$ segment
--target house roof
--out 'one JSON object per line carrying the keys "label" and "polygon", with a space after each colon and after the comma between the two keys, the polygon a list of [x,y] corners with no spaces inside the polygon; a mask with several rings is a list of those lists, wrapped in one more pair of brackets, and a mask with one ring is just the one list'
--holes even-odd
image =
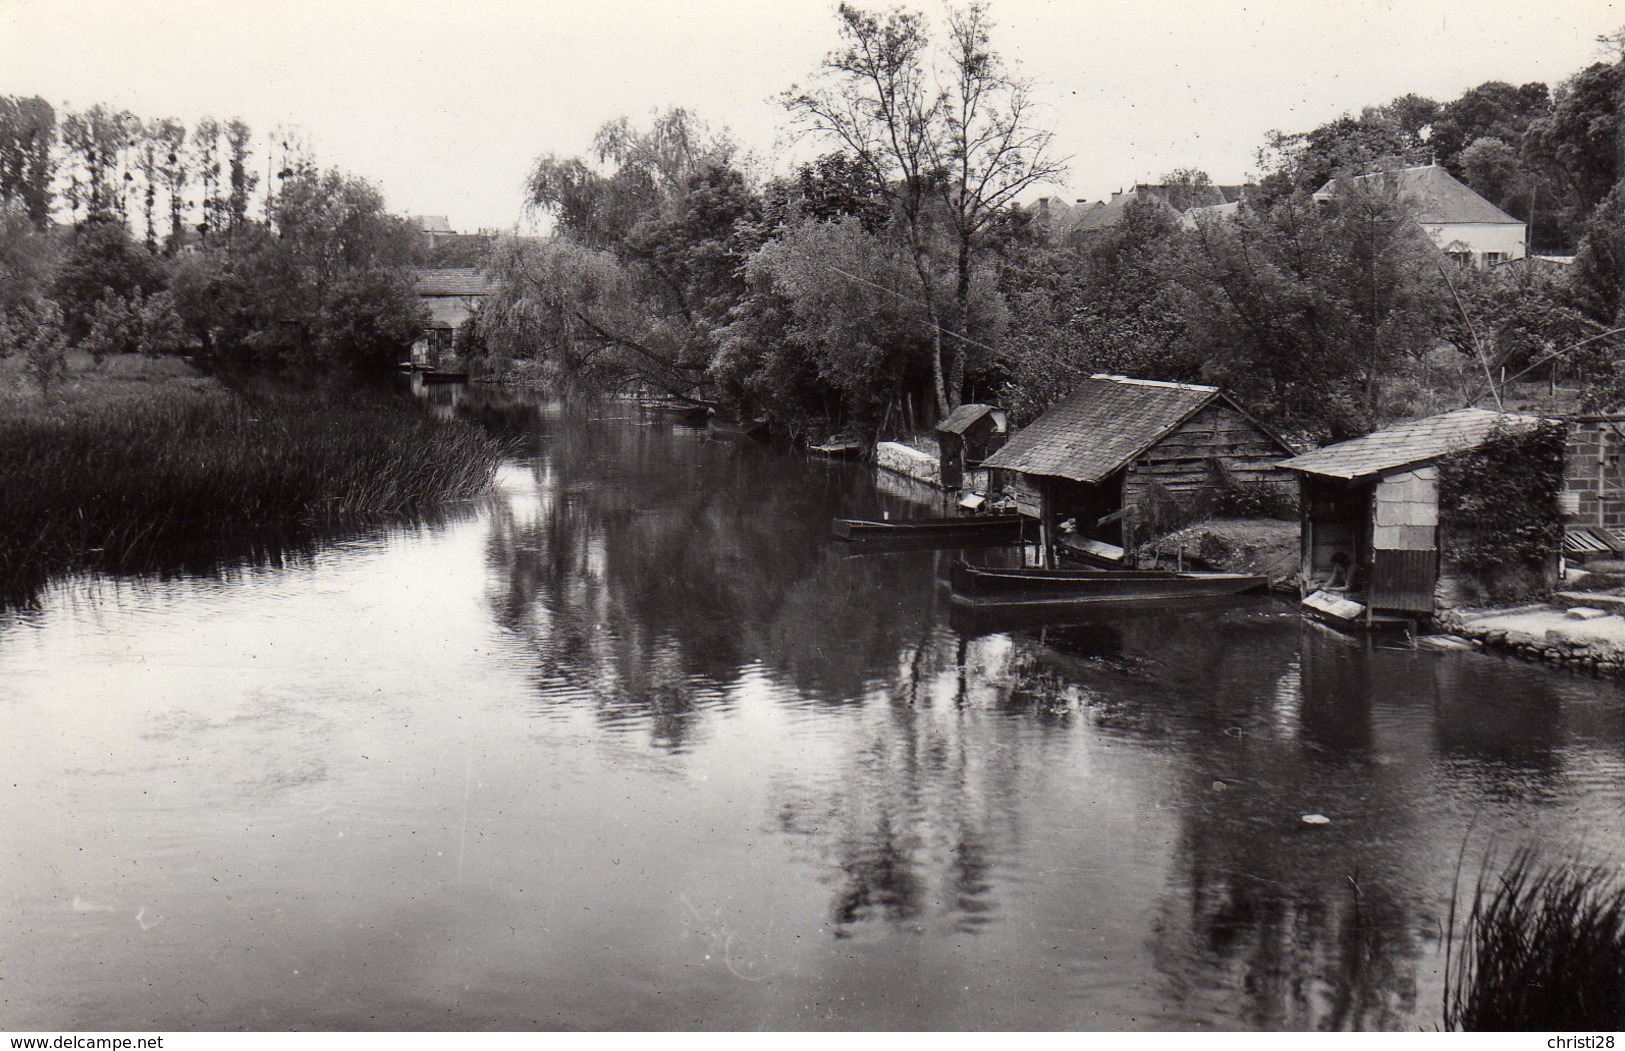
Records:
{"label": "house roof", "polygon": [[1003,448],[985,462],[985,466],[1025,474],[1056,477],[1092,484],[1102,481],[1133,460],[1214,400],[1227,398],[1214,386],[1160,382],[1097,374],[1087,380],[1062,401],[1012,437]]}
{"label": "house roof", "polygon": [[1126,219],[1129,207],[1136,203],[1146,204],[1171,212],[1177,219],[1178,213],[1163,196],[1135,186],[1131,191],[1115,195],[1110,201],[1093,206],[1081,213],[1072,224],[1070,232],[1093,232],[1108,229],[1121,223]]}
{"label": "house roof", "polygon": [[[1362,182],[1375,178],[1396,178],[1400,192],[1415,197],[1419,203],[1418,222],[1431,225],[1472,224],[1523,224],[1497,207],[1436,164],[1354,177],[1354,181]],[[1317,199],[1336,195],[1338,179],[1327,182],[1315,195]]]}
{"label": "house roof", "polygon": [[935,426],[935,431],[962,435],[984,416],[998,412],[995,408],[984,404],[969,403],[961,405]]}
{"label": "house roof", "polygon": [[492,282],[484,271],[474,268],[419,268],[416,272],[416,294],[420,297],[445,296],[486,296],[492,293]]}
{"label": "house roof", "polygon": [[1227,220],[1233,220],[1239,212],[1241,207],[1240,201],[1188,208],[1182,215],[1182,225],[1187,229],[1196,229],[1200,217],[1209,217],[1214,219]]}
{"label": "house roof", "polygon": [[1539,418],[1476,408],[1467,408],[1402,424],[1306,453],[1283,462],[1281,467],[1306,473],[1346,479],[1355,479],[1421,465],[1454,453],[1468,450],[1483,444],[1499,426],[1526,427],[1539,423]]}
{"label": "house roof", "polygon": [[448,217],[441,215],[415,215],[410,217],[410,221],[416,224],[424,233],[449,233],[453,232],[449,224]]}

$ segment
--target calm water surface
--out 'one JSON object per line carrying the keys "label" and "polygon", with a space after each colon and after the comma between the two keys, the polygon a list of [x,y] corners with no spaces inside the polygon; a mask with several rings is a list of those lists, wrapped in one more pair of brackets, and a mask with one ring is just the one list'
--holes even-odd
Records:
{"label": "calm water surface", "polygon": [[919,509],[854,467],[803,460],[627,413],[487,406],[471,391],[462,407],[529,435],[490,498],[436,523],[329,546],[296,564],[161,581],[71,579],[43,593],[36,608],[0,613],[0,1029],[307,1028],[1415,1028],[1438,1024],[1444,916],[1463,839],[1470,874],[1489,843],[1614,858],[1625,804],[1625,696],[1618,685],[1484,656],[1373,649],[1308,625],[1273,602],[1048,628],[969,622],[950,612],[938,551],[854,557],[826,539],[831,516]]}

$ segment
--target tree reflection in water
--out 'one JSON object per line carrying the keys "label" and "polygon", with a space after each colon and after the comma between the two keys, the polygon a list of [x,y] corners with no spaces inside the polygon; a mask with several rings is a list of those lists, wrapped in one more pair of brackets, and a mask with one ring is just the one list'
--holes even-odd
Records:
{"label": "tree reflection in water", "polygon": [[[1564,777],[1561,680],[1537,669],[1515,675],[1524,692],[1515,703],[1482,704],[1509,691],[1506,666],[1372,648],[1300,623],[1295,612],[1269,600],[1065,625],[979,618],[949,608],[941,582],[950,554],[933,551],[857,558],[827,540],[830,517],[907,509],[841,465],[787,465],[782,455],[660,425],[593,420],[519,419],[529,444],[523,474],[508,477],[489,514],[490,605],[498,624],[515,636],[539,706],[589,706],[604,727],[643,729],[657,748],[683,752],[759,678],[776,685],[776,705],[846,714],[841,744],[816,775],[773,773],[774,827],[829,886],[828,932],[839,939],[989,932],[1009,908],[1013,879],[1040,887],[1039,876],[1012,872],[1038,835],[1034,808],[1078,786],[1073,767],[1089,749],[1125,745],[1166,781],[1132,788],[1166,804],[1172,830],[1151,902],[1145,952],[1185,1022],[1267,1028],[1372,1029],[1414,1025],[1431,978],[1456,847],[1486,801],[1538,799]],[[1105,799],[1079,849],[1139,819]],[[1591,744],[1617,758],[1621,726],[1593,726]],[[1332,816],[1329,829],[1309,829],[1299,818],[1312,810]]]}

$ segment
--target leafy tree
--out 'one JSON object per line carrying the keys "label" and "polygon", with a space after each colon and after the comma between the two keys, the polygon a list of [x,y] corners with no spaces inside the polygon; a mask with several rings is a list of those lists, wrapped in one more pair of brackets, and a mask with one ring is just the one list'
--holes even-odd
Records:
{"label": "leafy tree", "polygon": [[99,301],[91,317],[89,329],[78,346],[90,355],[98,368],[109,354],[138,354],[156,356],[178,352],[185,345],[185,332],[176,310],[173,296],[167,290],[147,297],[138,291],[128,300],[110,294]]}
{"label": "leafy tree", "polygon": [[203,242],[207,244],[212,234],[220,233],[225,227],[226,204],[221,193],[222,164],[220,150],[221,125],[214,117],[205,117],[200,120],[193,130],[191,140],[191,168],[201,184],[201,221],[197,226]]}
{"label": "leafy tree", "polygon": [[55,281],[60,254],[59,246],[54,238],[36,228],[25,201],[0,201],[0,318],[36,305],[48,297]]}
{"label": "leafy tree", "polygon": [[[990,44],[990,19],[984,4],[949,11],[940,50],[933,49],[927,24],[919,14],[895,9],[881,16],[842,3],[838,10],[841,46],[827,56],[810,87],[787,91],[782,101],[802,130],[827,140],[865,167],[892,207],[892,226],[913,266],[931,351],[929,356],[936,410],[943,415],[960,403],[973,348],[983,346],[973,287],[999,212],[1027,188],[1057,176],[1064,169],[1052,154],[1052,135],[1035,124],[1031,85],[1010,72]],[[948,296],[939,291],[943,273],[950,276]]]}
{"label": "leafy tree", "polygon": [[1205,374],[1240,393],[1272,418],[1335,438],[1365,433],[1404,409],[1384,402],[1385,383],[1430,348],[1441,308],[1437,250],[1414,220],[1414,203],[1399,193],[1396,181],[1383,177],[1341,180],[1334,203],[1326,207],[1299,193],[1258,211],[1243,209],[1233,221],[1201,218],[1179,257],[1184,315],[1193,347],[1206,357]]}
{"label": "leafy tree", "polygon": [[[751,259],[746,271],[753,295],[741,319],[727,330],[723,351],[712,371],[721,380],[737,385],[751,403],[786,421],[796,421],[802,407],[818,407],[832,420],[857,420],[875,428],[908,422],[907,398],[921,377],[921,312],[912,266],[898,242],[868,233],[859,218],[848,216],[828,223],[806,218],[763,246]],[[982,282],[982,297],[992,291]]]}
{"label": "leafy tree", "polygon": [[62,121],[61,132],[69,174],[67,196],[71,212],[77,220],[82,207],[86,221],[114,219],[123,221],[127,213],[123,158],[124,152],[135,138],[139,122],[132,114],[98,104],[85,111],[71,113]]}
{"label": "leafy tree", "polygon": [[1620,178],[1621,100],[1625,93],[1625,60],[1611,63],[1595,63],[1571,78],[1557,90],[1550,113],[1530,124],[1525,147],[1533,158],[1549,163],[1560,173],[1575,195],[1574,215],[1586,216],[1606,197]]}
{"label": "leafy tree", "polygon": [[888,225],[891,216],[884,186],[875,178],[874,171],[845,152],[830,152],[799,168],[791,182],[776,187],[775,194],[781,214],[792,222],[799,217],[832,222],[849,216],[858,219],[866,233],[878,234]]}
{"label": "leafy tree", "polygon": [[248,126],[240,120],[232,119],[225,124],[224,133],[227,143],[229,162],[229,192],[224,213],[228,232],[234,236],[247,225],[250,199],[259,177],[251,170],[249,144],[251,132]]}
{"label": "leafy tree", "polygon": [[62,328],[60,314],[54,303],[47,300],[26,307],[8,320],[7,325],[15,346],[22,352],[24,369],[45,397],[49,397],[54,389],[67,375],[67,338]]}
{"label": "leafy tree", "polygon": [[[237,274],[245,301],[237,313],[251,318],[234,349],[270,363],[391,366],[427,321],[416,299],[410,267],[420,251],[420,237],[407,221],[386,213],[380,193],[369,184],[336,171],[303,173],[285,181],[271,214],[276,236],[257,239],[253,245],[235,249],[243,258]],[[208,322],[183,312],[183,318],[194,331]],[[189,308],[197,302],[190,290],[182,302]]]}
{"label": "leafy tree", "polygon": [[717,351],[717,333],[745,291],[740,268],[762,238],[762,201],[730,162],[734,148],[725,135],[714,135],[693,115],[679,109],[658,115],[649,128],[637,129],[624,119],[603,126],[595,141],[596,161],[540,157],[530,181],[531,205],[554,216],[558,234],[547,244],[510,246],[497,260],[502,287],[495,304],[486,304],[492,331],[487,342],[500,354],[517,357],[541,356],[551,382],[605,388],[642,384],[689,396],[704,396],[707,372]]}
{"label": "leafy tree", "polygon": [[1549,90],[1544,83],[1534,82],[1517,87],[1503,81],[1489,81],[1467,90],[1459,97],[1442,105],[1432,123],[1428,143],[1438,162],[1459,176],[1463,172],[1459,166],[1462,153],[1480,139],[1493,139],[1514,146],[1520,143],[1530,124],[1548,113],[1551,103]]}
{"label": "leafy tree", "polygon": [[1175,282],[1174,261],[1180,235],[1178,224],[1164,207],[1139,201],[1129,204],[1122,222],[1080,247],[1056,245],[1038,237],[1009,247],[1001,281],[1011,317],[1000,357],[1008,378],[1000,399],[1021,421],[1035,417],[1082,379],[1097,372],[1123,373],[1149,379],[1190,380],[1199,378],[1199,366],[1190,359],[1181,304],[1172,291]]}
{"label": "leafy tree", "polygon": [[1588,222],[1575,260],[1572,286],[1577,304],[1592,319],[1604,325],[1613,326],[1625,319],[1625,182],[1616,185],[1593,212]]}
{"label": "leafy tree", "polygon": [[61,310],[63,327],[71,341],[77,342],[88,334],[99,302],[109,296],[123,300],[160,291],[165,283],[165,274],[160,261],[133,242],[125,225],[109,217],[85,223],[75,229],[54,286],[54,294]]}
{"label": "leafy tree", "polygon": [[43,230],[50,224],[51,184],[55,167],[51,150],[56,136],[55,110],[41,98],[0,96],[0,201],[20,202],[35,226]]}
{"label": "leafy tree", "polygon": [[1574,306],[1567,281],[1541,268],[1501,267],[1490,269],[1440,267],[1453,306],[1444,315],[1439,335],[1472,362],[1473,387],[1462,400],[1476,402],[1489,395],[1501,400],[1504,374],[1510,381],[1534,371],[1560,371],[1568,369],[1567,350],[1601,330]]}
{"label": "leafy tree", "polygon": [[153,143],[158,162],[158,177],[167,197],[169,213],[168,245],[172,251],[180,246],[184,233],[183,221],[186,209],[185,193],[190,173],[188,155],[185,147],[187,132],[183,123],[166,118],[148,124],[147,136]]}
{"label": "leafy tree", "polygon": [[1270,132],[1259,162],[1269,173],[1262,182],[1260,199],[1269,203],[1298,191],[1313,192],[1340,173],[1357,174],[1428,162],[1429,156],[1427,133],[1439,108],[1436,102],[1419,96],[1404,95],[1383,106],[1366,107],[1359,117],[1345,115],[1305,133]]}

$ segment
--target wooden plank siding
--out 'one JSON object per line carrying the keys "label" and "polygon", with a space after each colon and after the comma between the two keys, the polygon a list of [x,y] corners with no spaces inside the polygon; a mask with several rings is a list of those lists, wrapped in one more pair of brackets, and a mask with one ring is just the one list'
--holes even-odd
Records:
{"label": "wooden plank siding", "polygon": [[1281,446],[1225,401],[1213,401],[1134,460],[1125,474],[1123,496],[1125,503],[1134,504],[1155,481],[1173,495],[1191,495],[1216,483],[1213,458],[1221,459],[1232,478],[1243,485],[1264,482],[1291,484],[1292,474],[1275,466],[1283,459]]}

